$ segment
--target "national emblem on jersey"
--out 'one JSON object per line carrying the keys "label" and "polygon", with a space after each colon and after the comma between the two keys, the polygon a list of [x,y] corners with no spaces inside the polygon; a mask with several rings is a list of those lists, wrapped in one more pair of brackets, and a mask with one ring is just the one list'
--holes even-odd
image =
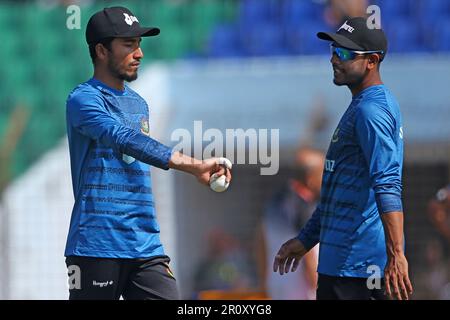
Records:
{"label": "national emblem on jersey", "polygon": [[143,133],[145,135],[150,136],[149,129],[149,122],[146,118],[142,118],[141,121],[141,133]]}
{"label": "national emblem on jersey", "polygon": [[339,136],[338,134],[340,129],[338,128],[337,127],[333,135],[332,139],[332,143],[334,143],[338,141],[339,140]]}

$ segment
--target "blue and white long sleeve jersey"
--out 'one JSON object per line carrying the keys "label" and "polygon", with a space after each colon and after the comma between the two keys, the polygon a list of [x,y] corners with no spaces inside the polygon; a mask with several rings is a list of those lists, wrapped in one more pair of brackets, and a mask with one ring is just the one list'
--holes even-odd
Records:
{"label": "blue and white long sleeve jersey", "polygon": [[401,182],[403,161],[403,135],[401,115],[398,104],[388,89],[383,85],[376,85],[365,89],[354,97],[350,105],[342,117],[333,135],[326,157],[319,205],[304,229],[299,233],[299,238],[308,250],[320,241],[320,248],[318,272],[324,275],[369,278],[368,267],[374,264],[383,270],[387,261],[384,231],[380,215],[396,211],[403,211],[401,198],[402,186]]}
{"label": "blue and white long sleeve jersey", "polygon": [[160,239],[160,230],[156,219],[151,182],[150,165],[168,170],[168,165],[172,152],[170,148],[149,137],[149,115],[147,102],[127,86],[123,92],[109,87],[94,78],[76,87],[70,94],[67,101],[67,127],[70,153],[73,190],[75,199],[65,251],[66,256],[84,256],[114,258],[146,258],[165,254]]}

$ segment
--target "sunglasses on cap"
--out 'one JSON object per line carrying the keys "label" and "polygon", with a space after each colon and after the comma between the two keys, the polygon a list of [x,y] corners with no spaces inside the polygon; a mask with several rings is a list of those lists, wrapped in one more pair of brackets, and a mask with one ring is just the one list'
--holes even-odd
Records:
{"label": "sunglasses on cap", "polygon": [[[359,55],[371,54],[375,53],[379,53],[383,55],[385,53],[382,51],[359,51],[347,49],[342,47],[338,47],[332,44],[331,43],[330,48],[331,55],[336,54],[341,61],[349,61],[354,59]],[[380,61],[384,60],[381,56]]]}

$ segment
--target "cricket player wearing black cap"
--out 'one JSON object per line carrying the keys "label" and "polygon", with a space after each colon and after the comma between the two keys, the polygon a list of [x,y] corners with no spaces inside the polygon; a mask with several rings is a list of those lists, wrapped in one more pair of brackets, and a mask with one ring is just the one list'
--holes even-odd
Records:
{"label": "cricket player wearing black cap", "polygon": [[[70,94],[67,101],[67,125],[73,186],[75,199],[65,253],[70,278],[81,283],[69,283],[70,299],[178,299],[178,293],[175,279],[169,267],[169,258],[165,253],[160,240],[160,230],[156,218],[152,190],[150,165],[166,170],[172,168],[192,174],[200,183],[208,185],[212,174],[226,175],[227,182],[231,180],[231,171],[224,168],[224,158],[198,160],[179,153],[151,138],[149,134],[149,112],[147,102],[124,83],[135,80],[143,53],[140,47],[141,37],[156,36],[160,32],[158,28],[143,28],[132,12],[122,7],[112,7],[99,11],[90,18],[86,30],[86,37],[94,67],[94,76],[88,81],[77,86]],[[79,277],[72,277],[71,271],[79,270]]]}
{"label": "cricket player wearing black cap", "polygon": [[398,103],[381,80],[379,67],[387,52],[387,40],[382,29],[372,25],[363,16],[347,20],[335,33],[318,32],[317,37],[331,42],[331,62],[334,72],[334,83],[339,86],[346,85],[352,93],[352,101],[342,117],[334,133],[327,153],[319,205],[309,221],[296,237],[283,244],[274,260],[274,270],[282,274],[295,270],[304,254],[320,242],[317,299],[385,299],[383,288],[384,284],[387,295],[399,299],[408,299],[413,290],[408,274],[408,264],[404,253],[403,212],[401,196],[402,186],[401,180],[403,160],[403,136],[402,121]]}

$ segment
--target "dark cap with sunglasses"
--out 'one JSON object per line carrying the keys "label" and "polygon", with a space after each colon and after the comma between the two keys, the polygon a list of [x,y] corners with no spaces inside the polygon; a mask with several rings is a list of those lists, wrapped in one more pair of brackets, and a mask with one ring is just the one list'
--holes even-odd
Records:
{"label": "dark cap with sunglasses", "polygon": [[386,53],[387,49],[387,40],[385,34],[381,28],[373,25],[367,21],[367,18],[361,17],[357,17],[346,20],[343,24],[337,31],[336,33],[331,33],[321,32],[317,33],[318,37],[323,40],[333,41],[336,46],[342,47],[353,50],[362,51],[369,51]]}

